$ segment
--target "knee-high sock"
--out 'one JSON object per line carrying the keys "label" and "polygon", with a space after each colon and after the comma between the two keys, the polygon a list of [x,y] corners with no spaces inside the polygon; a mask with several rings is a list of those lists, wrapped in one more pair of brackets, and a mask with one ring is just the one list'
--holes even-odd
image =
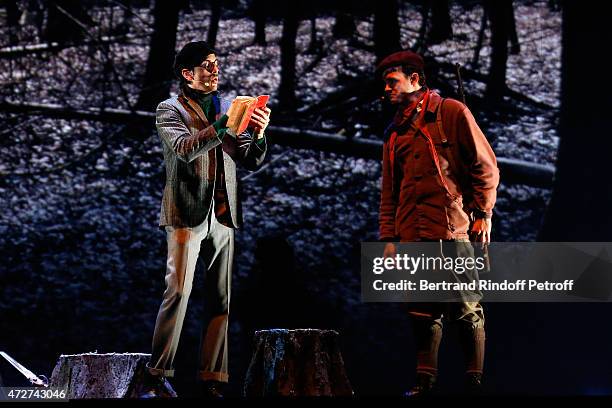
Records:
{"label": "knee-high sock", "polygon": [[417,352],[417,367],[416,369],[417,373],[423,373],[437,376],[438,360],[438,351],[442,336],[442,326],[436,320],[423,318],[419,318],[412,316],[412,323],[415,336]]}
{"label": "knee-high sock", "polygon": [[478,373],[482,374],[484,365],[485,339],[485,331],[484,327],[474,327],[474,325],[467,323],[463,323],[461,329],[461,340],[465,355],[466,361],[466,373]]}

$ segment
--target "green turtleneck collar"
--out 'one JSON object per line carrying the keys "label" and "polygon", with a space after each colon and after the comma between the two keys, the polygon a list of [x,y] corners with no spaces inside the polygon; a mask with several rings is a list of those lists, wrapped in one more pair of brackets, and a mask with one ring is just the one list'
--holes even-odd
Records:
{"label": "green turtleneck collar", "polygon": [[193,100],[197,102],[202,109],[208,121],[212,123],[215,119],[217,113],[214,105],[213,97],[217,95],[217,92],[213,92],[205,93],[201,91],[191,88],[187,86],[183,86],[183,91],[184,95]]}

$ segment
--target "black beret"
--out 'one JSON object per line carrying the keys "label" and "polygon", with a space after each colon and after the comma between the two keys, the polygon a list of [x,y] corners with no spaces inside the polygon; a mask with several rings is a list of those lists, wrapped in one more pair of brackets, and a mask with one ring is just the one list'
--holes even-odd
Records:
{"label": "black beret", "polygon": [[182,77],[181,73],[182,69],[190,69],[201,64],[205,60],[208,55],[215,53],[214,49],[209,46],[205,41],[197,41],[195,42],[189,42],[176,54],[174,64],[174,72],[178,79]]}
{"label": "black beret", "polygon": [[416,71],[424,71],[425,64],[423,58],[418,54],[408,50],[393,53],[386,57],[377,65],[376,70],[376,75],[381,76],[384,72],[386,70],[392,67],[401,66],[409,66],[414,67]]}

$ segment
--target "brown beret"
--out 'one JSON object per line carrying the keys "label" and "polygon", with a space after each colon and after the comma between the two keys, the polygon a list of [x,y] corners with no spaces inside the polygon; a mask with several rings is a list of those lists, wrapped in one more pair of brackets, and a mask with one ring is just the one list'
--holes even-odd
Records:
{"label": "brown beret", "polygon": [[413,67],[418,71],[423,71],[425,66],[423,58],[418,54],[411,51],[406,50],[402,51],[396,52],[386,57],[377,65],[376,70],[376,76],[380,76],[389,68],[399,66],[409,66]]}

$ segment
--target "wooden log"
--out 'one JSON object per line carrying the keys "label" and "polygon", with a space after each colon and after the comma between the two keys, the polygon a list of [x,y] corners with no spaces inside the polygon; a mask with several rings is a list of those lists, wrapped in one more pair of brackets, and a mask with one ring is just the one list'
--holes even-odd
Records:
{"label": "wooden log", "polygon": [[72,399],[109,398],[137,398],[141,388],[144,371],[151,355],[139,353],[111,353],[107,354],[89,353],[71,355],[61,355],[53,371],[50,381],[50,387],[58,387],[67,390],[67,398]]}
{"label": "wooden log", "polygon": [[247,372],[243,392],[246,397],[259,396],[352,396],[353,392],[345,370],[338,343],[338,332],[331,330],[305,329],[292,330],[280,329],[255,331],[255,350]]}
{"label": "wooden log", "polygon": [[79,109],[57,104],[33,103],[26,103],[5,101],[0,103],[0,110],[4,112],[20,113],[39,114],[51,117],[70,119],[78,119],[107,122],[112,123],[126,123],[138,120],[148,121],[153,125],[156,113],[145,111],[120,109],[110,108],[102,109],[94,107],[83,108]]}
{"label": "wooden log", "polygon": [[70,43],[48,42],[35,44],[17,45],[9,46],[0,48],[0,59],[9,58],[16,58],[26,56],[30,56],[41,53],[48,52],[58,52],[64,49],[84,46],[113,44],[121,42],[130,42],[136,39],[143,38],[145,36],[116,36],[112,37],[104,36],[97,40],[91,40],[75,43]]}
{"label": "wooden log", "polygon": [[[276,126],[269,126],[266,132],[270,139],[270,143],[289,147],[338,153],[354,157],[378,160],[382,160],[382,141],[358,138],[349,138],[342,135],[318,131]],[[154,122],[155,114],[151,112],[108,108],[103,110],[96,108],[90,108],[76,109],[60,105],[52,104],[22,103],[5,101],[0,103],[0,110],[7,112],[19,113],[42,114],[49,116],[71,119],[81,119],[120,123],[125,123],[137,120],[150,123]],[[527,162],[522,160],[498,157],[498,164],[501,174],[501,182],[506,185],[521,184],[535,187],[548,188],[552,186],[555,173],[553,166]]]}

